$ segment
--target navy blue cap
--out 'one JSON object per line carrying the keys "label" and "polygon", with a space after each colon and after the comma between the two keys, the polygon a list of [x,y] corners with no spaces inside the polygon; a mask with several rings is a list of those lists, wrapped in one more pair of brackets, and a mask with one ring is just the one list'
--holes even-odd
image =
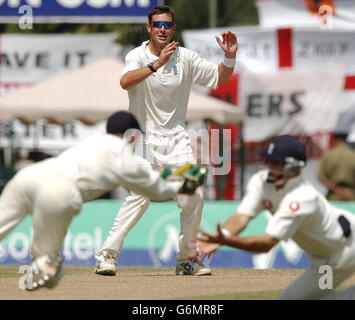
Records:
{"label": "navy blue cap", "polygon": [[106,132],[112,134],[124,134],[126,130],[131,129],[136,129],[140,130],[140,126],[137,120],[134,115],[128,112],[124,111],[120,111],[111,115],[108,119],[106,123]]}
{"label": "navy blue cap", "polygon": [[346,141],[348,136],[348,133],[339,131],[337,131],[333,133],[333,137],[336,139],[342,140]]}
{"label": "navy blue cap", "polygon": [[286,163],[289,157],[294,159],[306,162],[307,160],[305,148],[303,144],[298,140],[296,138],[289,135],[282,135],[284,136],[279,136],[271,140],[266,151],[260,155],[267,160],[278,161],[276,162]]}

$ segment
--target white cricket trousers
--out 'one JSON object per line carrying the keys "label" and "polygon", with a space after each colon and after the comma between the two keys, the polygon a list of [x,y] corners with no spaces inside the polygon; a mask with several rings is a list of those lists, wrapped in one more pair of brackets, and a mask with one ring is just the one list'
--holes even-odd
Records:
{"label": "white cricket trousers", "polygon": [[[352,275],[355,271],[355,238],[354,229],[351,234],[332,256],[322,262],[311,263],[310,269],[308,269],[285,289],[277,299],[296,300],[320,299],[331,300],[355,300],[355,286],[349,288],[344,290],[335,290],[341,283]],[[354,217],[349,213],[344,212],[349,219],[353,224],[355,221]],[[328,270],[321,270],[320,267]]]}
{"label": "white cricket trousers", "polygon": [[[113,226],[98,255],[103,251],[108,250],[114,251],[118,256],[121,251],[124,239],[128,233],[143,215],[149,206],[151,200],[144,196],[131,192],[131,195],[126,198],[115,219]],[[182,209],[180,215],[180,223],[181,231],[179,237],[179,251],[176,259],[179,261],[187,260],[192,249],[188,249],[187,247],[191,242],[193,237],[197,235],[202,216],[202,212],[204,204],[203,193],[203,189],[200,187],[196,189],[195,195],[190,195],[178,194],[176,200],[178,207]]]}
{"label": "white cricket trousers", "polygon": [[41,162],[25,168],[18,172],[12,180],[7,183],[0,197],[0,241],[24,219],[27,214],[32,214],[33,224],[31,249],[30,253],[33,259],[35,259],[45,254],[59,254],[66,234],[73,217],[80,212],[82,202],[80,193],[73,183],[54,170],[45,162]]}
{"label": "white cricket trousers", "polygon": [[[281,293],[278,298],[280,300],[312,300],[316,299],[335,300],[355,300],[355,287],[351,287],[344,290],[337,291],[329,289],[322,289],[320,282],[320,278],[324,275],[319,273],[319,268],[313,265],[308,269],[285,289]],[[333,279],[332,286],[334,289],[355,272],[354,267],[349,269],[339,270],[333,270]]]}

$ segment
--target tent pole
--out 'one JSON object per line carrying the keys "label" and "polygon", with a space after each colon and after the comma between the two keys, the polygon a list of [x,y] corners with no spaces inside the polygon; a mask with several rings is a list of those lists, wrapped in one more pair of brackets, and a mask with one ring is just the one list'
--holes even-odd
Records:
{"label": "tent pole", "polygon": [[240,142],[239,140],[240,148],[239,152],[240,172],[240,199],[241,201],[244,196],[244,188],[245,164],[245,150],[244,137],[244,133],[243,122],[240,122],[239,127],[240,128],[239,132],[239,136]]}

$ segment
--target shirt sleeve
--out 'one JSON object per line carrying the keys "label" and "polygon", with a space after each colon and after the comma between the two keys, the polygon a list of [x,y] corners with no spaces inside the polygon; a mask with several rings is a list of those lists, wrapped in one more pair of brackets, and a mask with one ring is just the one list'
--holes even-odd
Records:
{"label": "shirt sleeve", "polygon": [[266,232],[275,238],[281,240],[286,240],[293,237],[293,236],[299,228],[306,217],[318,210],[317,199],[311,191],[307,189],[303,191],[307,193],[302,200],[301,196],[297,193],[292,193],[287,196],[283,199],[274,215],[269,221]]}
{"label": "shirt sleeve", "polygon": [[270,235],[276,239],[281,240],[287,240],[293,236],[296,232],[304,220],[305,216],[290,215],[278,213],[271,217],[269,221],[265,232]]}
{"label": "shirt sleeve", "polygon": [[137,49],[131,51],[126,55],[125,60],[125,65],[121,73],[120,78],[122,78],[124,74],[125,74],[130,71],[136,70],[140,68],[141,68],[141,66],[139,62],[139,57]]}
{"label": "shirt sleeve", "polygon": [[258,174],[255,174],[250,180],[247,185],[246,193],[239,206],[237,210],[239,213],[253,218],[258,215],[261,210],[263,209],[262,204],[262,183]]}
{"label": "shirt sleeve", "polygon": [[218,71],[218,66],[214,64],[209,62],[201,57],[196,53],[192,53],[192,82],[201,86],[208,88],[216,89],[218,85],[219,76]]}

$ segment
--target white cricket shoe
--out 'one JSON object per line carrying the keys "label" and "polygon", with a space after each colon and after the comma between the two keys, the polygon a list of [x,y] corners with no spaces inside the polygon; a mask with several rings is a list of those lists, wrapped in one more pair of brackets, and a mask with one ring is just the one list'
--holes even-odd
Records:
{"label": "white cricket shoe", "polygon": [[118,258],[118,253],[117,255],[114,251],[105,250],[101,252],[96,256],[96,263],[94,271],[96,274],[114,276],[116,275],[116,262]]}
{"label": "white cricket shoe", "polygon": [[53,288],[56,286],[64,274],[62,264],[62,256],[58,255],[51,254],[42,256],[34,260],[27,272],[23,286],[19,288],[21,288],[30,291],[36,290],[42,287]]}
{"label": "white cricket shoe", "polygon": [[191,258],[193,259],[190,259],[178,262],[176,266],[175,273],[177,275],[193,275],[198,276],[207,275],[211,275],[212,273],[211,269],[196,258]]}

